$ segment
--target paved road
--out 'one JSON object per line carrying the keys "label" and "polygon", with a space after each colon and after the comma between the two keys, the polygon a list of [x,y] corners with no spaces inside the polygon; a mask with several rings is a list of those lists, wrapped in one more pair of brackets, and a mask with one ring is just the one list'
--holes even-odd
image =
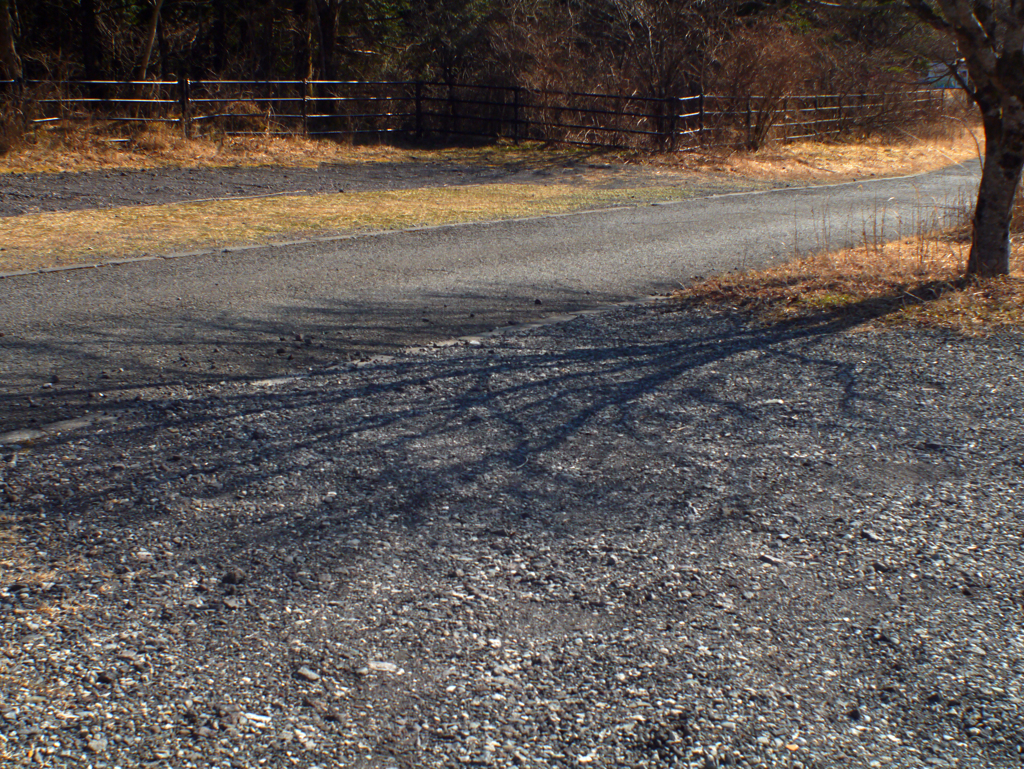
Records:
{"label": "paved road", "polygon": [[2,279],[0,291],[0,431],[78,415],[84,409],[110,409],[137,396],[152,397],[152,387],[189,386],[239,377],[262,377],[320,367],[366,354],[379,353],[669,290],[692,277],[786,258],[801,249],[854,243],[882,222],[887,235],[913,231],[918,220],[931,218],[973,194],[977,181],[976,163],[920,176],[825,187],[718,196],[676,203],[516,221],[444,227]]}

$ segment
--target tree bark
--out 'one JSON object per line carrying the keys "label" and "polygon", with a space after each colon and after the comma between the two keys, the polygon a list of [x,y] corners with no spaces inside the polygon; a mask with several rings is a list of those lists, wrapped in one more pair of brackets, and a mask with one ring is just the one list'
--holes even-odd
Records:
{"label": "tree bark", "polygon": [[295,20],[294,45],[294,73],[296,77],[306,80],[312,79],[313,65],[312,49],[313,45],[314,22],[313,18],[314,10],[312,0],[293,0],[292,12]]}
{"label": "tree bark", "polygon": [[1016,0],[993,3],[988,0],[905,0],[909,8],[925,22],[954,40],[966,66],[968,78],[959,82],[981,111],[986,141],[985,159],[973,223],[973,241],[967,268],[967,275],[985,277],[1009,274],[1009,230],[1015,197],[1024,165],[1024,2]]}
{"label": "tree bark", "polygon": [[983,170],[973,222],[973,239],[966,274],[983,277],[1009,274],[1010,247],[1009,234],[1015,199],[1024,166],[1024,132],[1007,125],[1008,115],[986,116],[984,120],[986,146]]}
{"label": "tree bark", "polygon": [[334,80],[336,76],[336,60],[335,60],[339,5],[336,0],[314,0],[315,4],[317,31],[321,62],[321,79],[328,80]]}
{"label": "tree bark", "polygon": [[[154,5],[151,19],[146,32],[145,44],[134,80],[141,81],[145,80],[149,66],[153,48],[156,40],[160,14],[163,0],[153,0]],[[140,84],[135,87],[135,94],[134,98],[139,99],[142,95],[143,86]]]}
{"label": "tree bark", "polygon": [[85,79],[90,81],[103,79],[99,64],[101,58],[99,50],[99,31],[95,0],[82,0],[80,5],[81,39],[82,59],[84,70]]}
{"label": "tree bark", "polygon": [[214,0],[213,44],[214,64],[214,70],[218,75],[223,76],[227,61],[227,17],[226,0]]}
{"label": "tree bark", "polygon": [[16,51],[13,25],[10,12],[10,3],[14,0],[0,0],[0,66],[6,79],[15,80],[21,80],[23,73],[20,59]]}

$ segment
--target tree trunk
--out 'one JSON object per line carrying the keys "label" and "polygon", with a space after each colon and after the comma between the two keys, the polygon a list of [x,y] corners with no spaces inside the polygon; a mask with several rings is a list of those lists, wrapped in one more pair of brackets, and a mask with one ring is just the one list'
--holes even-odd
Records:
{"label": "tree trunk", "polygon": [[14,39],[14,30],[10,12],[10,0],[0,0],[0,66],[6,79],[15,80],[21,80],[23,73],[20,59],[16,51]]}
{"label": "tree trunk", "polygon": [[321,78],[325,80],[334,80],[336,76],[336,62],[335,57],[339,6],[336,0],[315,0],[316,19],[321,62]]}
{"label": "tree trunk", "polygon": [[[153,48],[156,40],[160,13],[163,2],[163,0],[153,0],[154,5],[151,19],[147,29],[145,41],[145,46],[143,50],[134,80],[141,81],[145,80],[149,66]],[[135,87],[135,93],[134,98],[138,99],[142,98],[143,88],[141,84]]]}
{"label": "tree trunk", "polygon": [[162,21],[158,23],[157,46],[159,51],[160,67],[160,79],[165,81],[174,79],[172,73],[167,70],[170,65],[170,49],[165,32],[165,25]]}
{"label": "tree trunk", "polygon": [[223,76],[227,61],[227,17],[226,0],[214,0],[213,44],[214,52],[214,70],[218,76]]}
{"label": "tree trunk", "polygon": [[315,23],[313,17],[315,13],[312,0],[294,0],[292,10],[295,21],[294,44],[294,77],[306,80],[312,79],[313,65],[312,51],[313,47],[313,36]]}
{"label": "tree trunk", "polygon": [[1014,126],[1017,116],[1006,114],[1005,110],[984,115],[986,146],[983,170],[973,222],[973,239],[966,274],[982,277],[988,277],[1008,274],[1010,252],[1009,231],[1016,194],[1024,167],[1024,121]]}
{"label": "tree trunk", "polygon": [[81,40],[82,57],[85,79],[91,81],[102,79],[99,65],[101,57],[98,48],[100,40],[95,0],[82,0],[80,6]]}

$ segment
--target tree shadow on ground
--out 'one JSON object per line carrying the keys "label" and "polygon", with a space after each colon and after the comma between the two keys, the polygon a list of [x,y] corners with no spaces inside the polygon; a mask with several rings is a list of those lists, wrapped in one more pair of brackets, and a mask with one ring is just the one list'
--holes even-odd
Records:
{"label": "tree shadow on ground", "polygon": [[[837,410],[871,441],[891,441],[888,425],[876,418],[887,394],[873,387],[879,370],[901,366],[901,361],[875,360],[875,371],[856,355],[847,360],[823,344],[862,321],[851,317],[768,327],[726,315],[660,309],[636,310],[663,313],[653,334],[620,324],[596,335],[589,325],[607,322],[583,318],[522,335],[500,336],[481,345],[358,363],[283,383],[238,383],[136,405],[113,426],[90,438],[72,434],[47,438],[37,451],[80,451],[82,460],[54,473],[71,482],[55,489],[42,478],[31,478],[25,491],[45,496],[57,519],[123,531],[125,543],[149,541],[154,520],[185,531],[204,531],[191,556],[214,563],[247,561],[256,550],[333,560],[352,552],[348,542],[386,537],[389,531],[420,530],[433,541],[475,534],[570,536],[593,529],[630,531],[680,527],[714,533],[752,522],[744,517],[773,492],[772,471],[756,453],[745,455],[744,440],[768,447],[810,440],[837,427],[817,413]],[[782,370],[803,372],[801,383],[776,376]]]}

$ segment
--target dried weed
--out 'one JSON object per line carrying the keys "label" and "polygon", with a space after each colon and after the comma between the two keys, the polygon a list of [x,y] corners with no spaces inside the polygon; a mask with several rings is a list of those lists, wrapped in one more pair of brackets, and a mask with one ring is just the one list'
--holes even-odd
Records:
{"label": "dried weed", "polygon": [[728,151],[695,155],[662,156],[651,161],[661,164],[678,165],[694,170],[734,174],[740,177],[806,183],[841,182],[876,177],[922,173],[978,157],[980,128],[957,121],[946,121],[940,126],[924,126],[913,134],[903,130],[894,137],[879,137],[831,142],[817,142],[807,141],[770,145],[758,151]]}
{"label": "dried weed", "polygon": [[39,128],[23,136],[0,157],[0,173],[75,172],[116,168],[133,169],[174,167],[186,168],[240,166],[314,167],[320,164],[437,161],[447,161],[491,165],[528,164],[532,167],[558,166],[597,159],[606,162],[623,159],[619,152],[570,148],[554,149],[531,143],[519,145],[501,144],[477,148],[411,149],[385,145],[355,145],[341,141],[265,135],[234,137],[219,133],[186,140],[175,126],[164,124],[126,127],[120,124],[98,123]]}
{"label": "dried weed", "polygon": [[891,243],[870,243],[836,252],[816,254],[770,269],[735,272],[700,281],[675,293],[675,298],[685,303],[713,305],[727,311],[742,310],[764,323],[797,322],[852,324],[875,323],[890,325],[909,324],[947,329],[966,335],[980,335],[1002,326],[1024,325],[1024,250],[1019,245],[1014,249],[1010,276],[985,280],[963,278],[970,243],[961,227],[943,233],[918,235]]}
{"label": "dried weed", "polygon": [[530,216],[680,197],[680,191],[669,187],[605,190],[563,185],[490,185],[322,195],[295,195],[252,199],[212,201],[155,206],[31,214],[0,219],[0,273],[96,263],[146,254],[209,249],[213,247],[268,244],[278,240]]}
{"label": "dried weed", "polygon": [[950,119],[939,126],[925,126],[914,135],[904,132],[895,137],[831,142],[801,142],[769,146],[757,152],[712,150],[699,153],[644,153],[587,148],[553,147],[535,143],[500,144],[471,148],[413,149],[384,145],[360,145],[323,139],[262,135],[235,137],[217,134],[186,140],[174,125],[162,124],[129,127],[103,122],[38,129],[24,136],[0,158],[0,172],[72,172],[118,168],[253,166],[314,166],[333,163],[419,162],[456,162],[492,166],[524,165],[535,168],[626,162],[701,172],[734,174],[742,177],[799,183],[823,182],[922,172],[977,156],[975,129]]}

